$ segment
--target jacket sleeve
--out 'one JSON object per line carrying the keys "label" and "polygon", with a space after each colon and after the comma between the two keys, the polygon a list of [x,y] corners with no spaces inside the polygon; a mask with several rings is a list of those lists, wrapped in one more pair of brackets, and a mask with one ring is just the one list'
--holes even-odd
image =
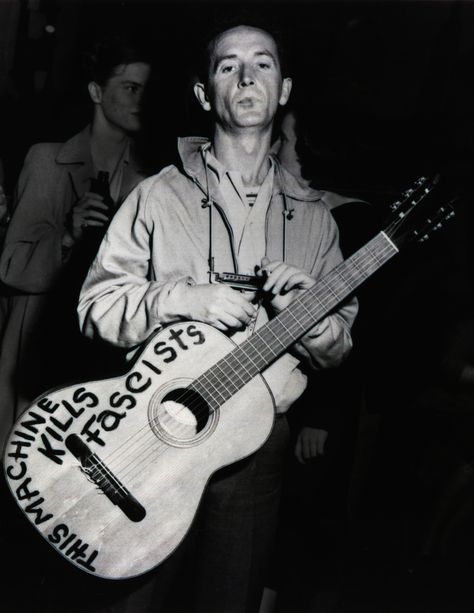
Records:
{"label": "jacket sleeve", "polygon": [[0,279],[6,284],[16,289],[30,293],[43,293],[51,288],[62,268],[62,240],[64,229],[62,217],[63,206],[58,207],[57,191],[58,187],[53,152],[49,145],[39,144],[32,147],[27,154],[17,185],[17,203],[5,239],[4,247],[0,261]]}
{"label": "jacket sleeve", "polygon": [[[352,340],[350,330],[358,311],[358,303],[356,298],[352,297],[345,301],[332,313],[315,326],[298,342],[294,346],[295,352],[307,360],[312,367],[317,368],[336,367],[346,358],[352,347]],[[311,273],[314,278],[320,279],[343,260],[339,246],[338,231],[335,221],[326,207],[321,207],[322,215],[319,221],[321,241],[313,265]]]}
{"label": "jacket sleeve", "polygon": [[[96,258],[93,262],[82,288],[78,308],[79,321],[83,333],[90,338],[99,337],[119,347],[132,348],[144,342],[151,334],[162,326],[180,319],[176,313],[186,286],[194,282],[187,277],[160,282],[152,277],[150,261],[150,254],[153,237],[153,223],[147,212],[147,202],[149,181],[145,181],[132,191],[115,215],[103,240]],[[153,202],[153,206],[159,206],[158,202]]]}

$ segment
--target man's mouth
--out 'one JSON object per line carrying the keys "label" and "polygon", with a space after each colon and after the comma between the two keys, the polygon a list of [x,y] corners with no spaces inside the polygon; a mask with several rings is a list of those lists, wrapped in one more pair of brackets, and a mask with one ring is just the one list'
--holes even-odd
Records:
{"label": "man's mouth", "polygon": [[253,107],[256,101],[256,99],[251,97],[247,97],[240,99],[238,102],[239,106],[243,106],[245,108],[249,108]]}

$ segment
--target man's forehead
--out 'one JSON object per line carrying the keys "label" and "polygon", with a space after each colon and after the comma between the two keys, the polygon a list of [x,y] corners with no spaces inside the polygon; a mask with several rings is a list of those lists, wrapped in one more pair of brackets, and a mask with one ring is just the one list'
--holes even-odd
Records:
{"label": "man's forehead", "polygon": [[220,57],[234,54],[243,51],[251,51],[258,54],[265,53],[274,57],[277,62],[279,60],[277,46],[273,37],[267,32],[261,29],[249,26],[237,26],[218,35],[215,40],[211,52],[211,58],[215,61],[220,59]]}

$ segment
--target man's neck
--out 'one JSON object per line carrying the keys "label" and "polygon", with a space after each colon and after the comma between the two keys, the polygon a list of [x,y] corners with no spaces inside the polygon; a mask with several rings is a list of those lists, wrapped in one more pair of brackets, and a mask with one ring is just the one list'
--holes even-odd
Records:
{"label": "man's neck", "polygon": [[244,186],[254,186],[261,185],[267,175],[269,167],[268,162],[271,139],[271,130],[264,133],[253,133],[231,134],[222,130],[217,125],[214,135],[212,146],[212,151],[216,158],[227,170],[240,172]]}

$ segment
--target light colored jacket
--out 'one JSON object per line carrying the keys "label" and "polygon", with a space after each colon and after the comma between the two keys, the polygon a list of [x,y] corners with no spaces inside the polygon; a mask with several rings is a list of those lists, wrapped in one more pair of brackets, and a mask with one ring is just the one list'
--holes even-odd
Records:
{"label": "light colored jacket", "polygon": [[[0,349],[0,449],[9,428],[17,417],[38,392],[31,389],[30,380],[37,377],[38,359],[45,368],[53,372],[56,359],[68,364],[74,351],[69,344],[70,336],[64,333],[65,319],[77,322],[65,312],[70,304],[74,312],[71,299],[57,292],[57,284],[66,266],[62,256],[62,240],[68,215],[73,205],[89,188],[89,182],[94,173],[90,143],[90,129],[87,127],[64,143],[39,143],[32,146],[28,152],[17,185],[16,206],[6,235],[4,248],[0,261],[0,278],[8,287],[9,295],[0,297],[3,322]],[[44,325],[44,315],[53,309],[60,314],[53,329],[44,334],[60,338],[64,350],[56,356],[50,346],[56,346],[52,341],[43,348],[33,341],[34,336]],[[138,169],[138,165],[131,156],[122,175],[121,196],[122,200],[145,175]],[[82,284],[82,278],[76,282]]]}
{"label": "light colored jacket", "polygon": [[[28,152],[19,179],[17,189],[17,204],[8,229],[0,262],[0,280],[11,287],[29,293],[44,293],[53,288],[64,266],[62,251],[62,241],[65,230],[67,217],[74,203],[89,189],[90,181],[94,174],[90,143],[90,127],[87,127],[64,143],[39,143],[32,146]],[[122,201],[145,175],[131,157],[124,169],[120,193]]]}
{"label": "light colored jacket", "polygon": [[[206,173],[201,149],[208,141],[198,138],[179,139],[182,167],[170,166],[139,184],[115,215],[83,286],[78,309],[81,328],[89,338],[97,335],[118,346],[134,348],[142,343],[160,327],[176,321],[182,294],[190,280],[198,284],[208,283],[209,231],[209,209],[202,205],[210,195],[215,205],[213,232],[215,269],[221,272],[234,271],[231,251],[232,231],[219,205],[219,187],[212,173]],[[281,260],[283,255],[283,226],[286,222],[286,261],[319,279],[341,261],[336,224],[324,202],[324,194],[302,185],[275,161],[278,167],[266,221],[266,255],[271,260]],[[357,311],[357,303],[353,299],[329,317],[333,338],[320,343],[317,326],[298,344],[299,352],[321,367],[337,366],[351,349],[350,327]],[[287,353],[264,373],[274,394],[278,410],[286,410],[305,388],[306,378],[298,368],[299,360]],[[292,219],[285,222],[285,203]]]}

